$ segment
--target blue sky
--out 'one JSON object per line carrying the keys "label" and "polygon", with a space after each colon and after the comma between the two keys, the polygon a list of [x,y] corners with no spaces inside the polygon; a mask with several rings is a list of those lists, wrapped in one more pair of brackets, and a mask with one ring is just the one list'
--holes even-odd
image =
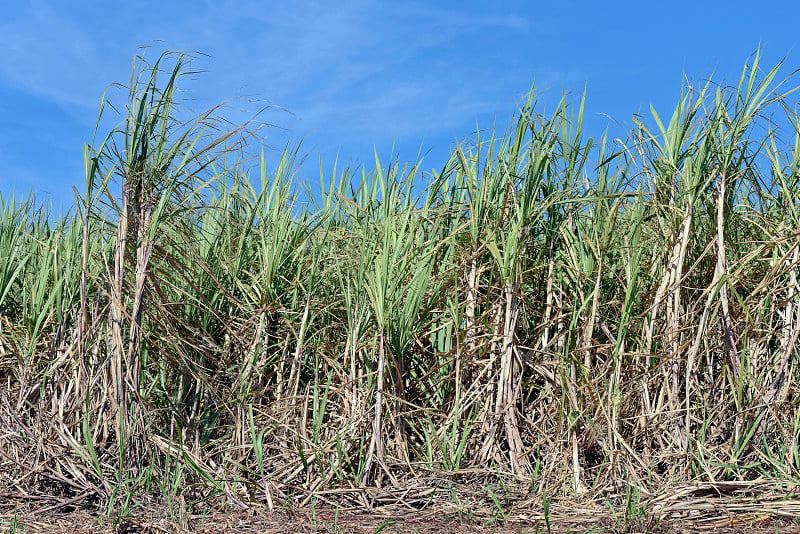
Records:
{"label": "blue sky", "polygon": [[[261,115],[268,157],[274,158],[285,144],[303,141],[302,152],[310,157],[301,171],[316,180],[320,155],[327,168],[335,158],[368,163],[375,149],[385,157],[395,145],[401,160],[413,160],[421,149],[426,155],[423,168],[439,168],[455,140],[469,136],[477,127],[505,126],[532,83],[548,91],[545,101],[557,99],[562,89],[587,92],[586,126],[595,137],[615,121],[627,125],[633,112],[648,112],[651,102],[663,115],[673,109],[684,73],[700,81],[714,72],[714,79],[735,82],[747,57],[761,44],[766,65],[787,57],[787,72],[800,66],[799,3],[791,1],[598,2],[594,1],[324,2],[131,0],[110,6],[107,0],[1,2],[0,16],[0,194],[35,192],[39,201],[50,202],[58,210],[72,205],[72,188],[83,183],[81,146],[90,140],[101,96],[108,85],[129,80],[131,60],[142,45],[153,45],[149,59],[165,49],[208,53],[192,65],[204,71],[182,87],[198,111],[233,98],[224,112],[237,120],[266,105],[274,106]],[[119,91],[110,101],[124,102]]]}

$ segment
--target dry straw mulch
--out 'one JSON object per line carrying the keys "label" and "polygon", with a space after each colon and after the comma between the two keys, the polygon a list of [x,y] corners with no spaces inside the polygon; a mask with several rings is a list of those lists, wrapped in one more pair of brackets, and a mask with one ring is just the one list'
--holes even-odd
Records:
{"label": "dry straw mulch", "polygon": [[800,499],[795,485],[756,481],[689,484],[674,488],[668,493],[642,498],[639,516],[629,517],[623,509],[594,501],[553,500],[547,517],[537,499],[519,500],[501,515],[487,503],[466,513],[447,500],[429,501],[425,509],[414,509],[421,502],[412,491],[398,492],[371,490],[372,502],[383,504],[371,509],[356,506],[338,509],[327,506],[290,511],[272,511],[256,507],[241,511],[207,510],[200,514],[198,508],[169,513],[164,507],[148,506],[146,513],[124,517],[107,517],[56,499],[11,499],[5,494],[0,509],[0,527],[9,532],[145,533],[234,532],[238,533],[309,532],[353,533],[384,532],[388,533],[435,532],[442,534],[461,532],[547,532],[548,528],[553,532],[709,532],[800,533]]}

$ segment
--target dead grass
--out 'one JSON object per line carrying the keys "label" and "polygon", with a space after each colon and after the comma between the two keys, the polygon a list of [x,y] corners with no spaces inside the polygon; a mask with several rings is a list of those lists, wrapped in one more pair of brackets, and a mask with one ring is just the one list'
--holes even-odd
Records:
{"label": "dead grass", "polygon": [[[523,516],[510,518],[506,521],[490,524],[453,519],[442,513],[415,514],[407,513],[399,515],[364,512],[349,512],[321,509],[313,514],[309,512],[291,515],[278,512],[259,514],[241,512],[237,513],[222,513],[206,516],[191,516],[186,523],[180,524],[158,515],[115,520],[81,512],[9,516],[0,515],[0,524],[9,532],[76,534],[140,533],[144,534],[225,533],[237,534],[276,533],[284,534],[314,532],[344,534],[372,534],[380,531],[389,534],[405,534],[436,533],[440,534],[479,533],[515,534],[520,533],[544,533],[548,530],[542,522],[530,521]],[[598,517],[597,513],[588,521],[567,514],[562,518],[555,518],[551,526],[552,533],[641,533],[664,534],[695,533],[740,534],[798,534],[800,527],[792,519],[768,519],[755,513],[710,520],[679,520],[652,525],[645,524],[619,525],[612,516]],[[10,526],[14,521],[17,526],[15,531]]]}
{"label": "dead grass", "polygon": [[[473,508],[456,507],[451,499],[429,500],[423,508],[414,498],[406,499],[413,491],[398,493],[373,491],[375,507],[369,508],[358,505],[332,507],[325,503],[292,511],[270,511],[261,506],[242,511],[225,510],[183,502],[176,508],[168,509],[157,503],[141,504],[136,513],[126,516],[107,516],[91,513],[82,506],[55,498],[27,498],[5,495],[0,515],[0,525],[8,531],[95,533],[149,533],[230,532],[241,533],[272,532],[390,533],[437,532],[441,534],[464,532],[608,532],[676,533],[680,532],[759,533],[799,533],[800,501],[795,488],[764,482],[747,483],[689,484],[664,494],[645,498],[636,517],[627,516],[625,510],[605,502],[554,500],[546,515],[534,499],[519,499],[500,512],[492,503],[472,501]],[[60,504],[59,512],[54,511],[54,504]]]}

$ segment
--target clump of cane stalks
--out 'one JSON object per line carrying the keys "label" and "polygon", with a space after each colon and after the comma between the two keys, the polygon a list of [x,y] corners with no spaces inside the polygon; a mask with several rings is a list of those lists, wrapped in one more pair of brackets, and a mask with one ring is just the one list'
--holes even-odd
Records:
{"label": "clump of cane stalks", "polygon": [[796,378],[800,329],[800,118],[788,104],[791,91],[753,57],[735,86],[683,86],[671,116],[638,117],[627,141],[590,137],[582,130],[583,100],[564,99],[546,111],[530,93],[507,129],[458,147],[436,173],[422,173],[420,162],[402,166],[395,159],[333,170],[319,179],[319,191],[297,174],[295,149],[272,161],[263,155],[254,170],[234,159],[243,130],[226,128],[212,111],[186,123],[175,118],[176,88],[185,72],[185,58],[166,55],[152,66],[136,61],[120,125],[84,148],[86,183],[69,215],[56,220],[32,200],[4,199],[0,205],[0,493],[59,495],[72,504],[85,500],[119,511],[131,506],[131,495],[154,495],[168,502],[207,501],[238,507],[400,503],[421,507],[456,494],[454,488],[483,488],[460,498],[498,502],[496,495],[518,491],[548,504],[551,495],[602,500],[615,495],[654,495],[682,482],[795,481],[800,473],[800,410]]}

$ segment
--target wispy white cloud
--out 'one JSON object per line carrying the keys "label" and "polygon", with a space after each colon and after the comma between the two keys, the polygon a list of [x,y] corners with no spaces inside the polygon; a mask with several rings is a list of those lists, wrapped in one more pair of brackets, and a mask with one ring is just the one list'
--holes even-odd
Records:
{"label": "wispy white cloud", "polygon": [[250,5],[248,9],[229,10],[226,5],[206,15],[206,19],[215,18],[221,34],[234,33],[243,20],[262,31],[252,31],[247,42],[215,52],[215,63],[237,73],[241,91],[287,107],[295,114],[296,120],[291,123],[305,133],[323,133],[348,134],[355,137],[382,135],[389,137],[412,135],[421,128],[443,130],[460,121],[471,121],[475,114],[513,105],[513,91],[509,94],[510,84],[522,90],[532,81],[533,73],[510,69],[501,63],[485,62],[482,54],[496,55],[490,50],[479,50],[485,38],[501,29],[510,46],[520,32],[530,31],[530,25],[523,17],[511,15],[475,14],[465,10],[433,8],[418,4],[381,4],[362,2],[346,4],[305,2],[265,11]]}
{"label": "wispy white cloud", "polygon": [[470,134],[476,116],[499,113],[508,118],[518,98],[535,77],[557,80],[562,74],[544,64],[521,67],[516,54],[530,54],[538,44],[531,34],[548,34],[546,22],[515,12],[522,2],[501,10],[481,4],[447,6],[443,3],[390,3],[365,0],[338,3],[325,1],[265,2],[261,0],[179,1],[133,0],[112,9],[102,0],[68,3],[57,0],[35,0],[31,4],[0,5],[0,45],[7,53],[0,65],[0,81],[58,106],[85,131],[75,138],[88,139],[101,93],[112,82],[127,82],[132,57],[142,45],[152,44],[155,50],[146,53],[151,60],[163,49],[195,51],[210,54],[193,65],[207,71],[185,87],[199,109],[239,95],[254,100],[233,102],[232,108],[258,109],[267,103],[283,107],[293,114],[269,113],[262,120],[285,128],[275,136],[281,140],[308,138],[314,146],[346,151],[373,144],[382,145],[405,139],[409,145],[436,139],[449,143],[454,137]]}
{"label": "wispy white cloud", "polygon": [[[166,48],[195,49],[213,56],[207,63],[210,73],[202,78],[201,97],[218,100],[238,94],[250,95],[289,108],[307,124],[326,121],[324,108],[341,117],[337,110],[347,109],[350,117],[359,109],[393,109],[411,114],[414,95],[433,102],[464,94],[441,82],[473,60],[469,51],[455,49],[443,56],[435,52],[465,38],[476,40],[493,31],[525,32],[530,23],[520,16],[475,13],[471,11],[404,3],[396,5],[362,1],[346,3],[317,2],[267,3],[257,1],[186,3],[182,11],[154,2],[134,2],[113,15],[109,10],[89,11],[100,6],[97,1],[82,11],[60,3],[40,0],[25,8],[17,8],[0,22],[0,45],[8,52],[6,61],[0,63],[0,76],[8,82],[83,113],[96,106],[99,94],[108,83],[124,80],[127,64],[136,46],[162,40]],[[494,83],[502,86],[502,72],[494,72]],[[493,72],[492,64],[480,66],[487,73]],[[425,72],[427,64],[435,67],[439,72]],[[402,88],[412,91],[402,96]]]}
{"label": "wispy white cloud", "polygon": [[85,84],[87,77],[94,74],[97,54],[97,49],[88,31],[59,16],[46,2],[38,1],[21,8],[20,12],[12,12],[7,4],[0,20],[0,46],[4,51],[4,59],[0,64],[0,76],[18,86],[37,94],[68,105],[89,106],[94,96],[86,93]]}

